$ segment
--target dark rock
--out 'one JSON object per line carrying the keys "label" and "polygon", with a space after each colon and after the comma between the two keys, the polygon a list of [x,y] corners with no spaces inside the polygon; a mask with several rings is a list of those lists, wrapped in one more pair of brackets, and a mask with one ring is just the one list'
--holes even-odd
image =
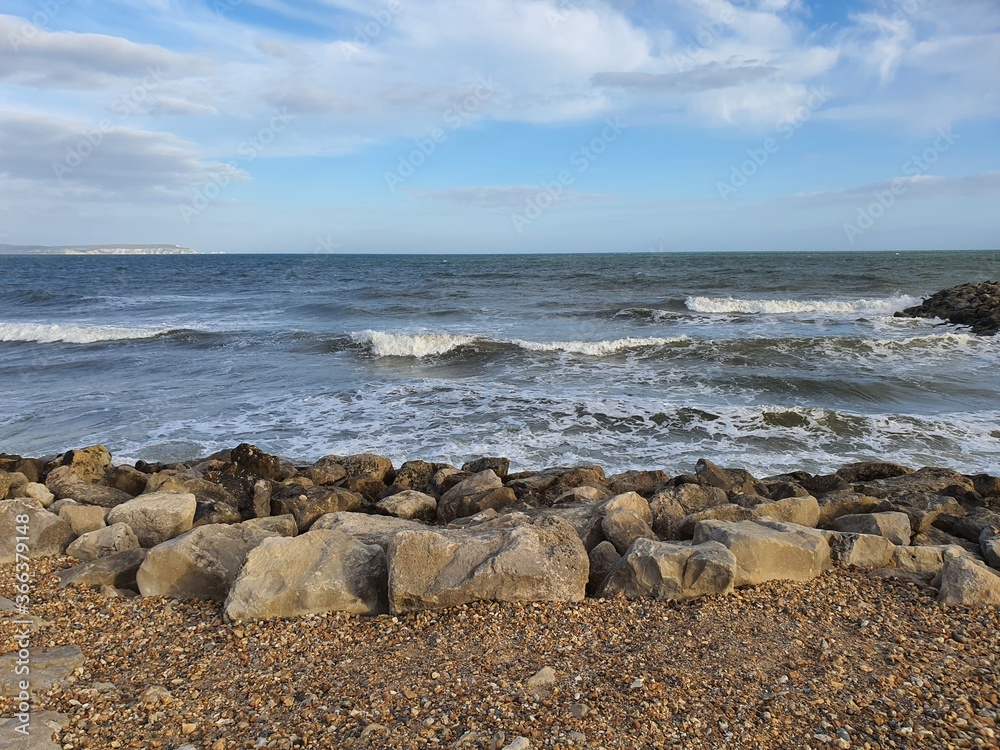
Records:
{"label": "dark rock", "polygon": [[27,477],[29,482],[38,483],[42,483],[44,474],[44,464],[40,459],[22,458],[17,462],[16,471],[22,473]]}
{"label": "dark rock", "polygon": [[59,588],[75,586],[97,587],[108,585],[137,592],[136,575],[147,554],[147,550],[139,549],[134,551],[115,553],[59,572]]}
{"label": "dark rock", "polygon": [[277,457],[264,452],[256,446],[244,443],[231,450],[231,462],[243,467],[255,477],[279,482],[283,477],[281,463]]}
{"label": "dark rock", "polygon": [[930,297],[921,304],[896,313],[896,317],[909,317],[940,318],[954,324],[971,326],[973,333],[984,335],[993,335],[1000,331],[1000,282],[984,282],[977,284],[967,284],[940,291]]}
{"label": "dark rock", "polygon": [[719,488],[727,492],[754,493],[756,480],[750,473],[742,469],[728,469],[717,466],[712,462],[703,458],[696,463],[696,475],[701,485]]}
{"label": "dark rock", "polygon": [[509,459],[505,457],[485,457],[465,463],[461,470],[474,474],[484,471],[488,469],[493,471],[499,478],[503,479],[507,477],[509,473],[510,463]]}
{"label": "dark rock", "polygon": [[443,464],[434,464],[423,461],[406,461],[397,471],[393,483],[383,495],[383,497],[407,490],[413,490],[427,494],[434,494],[431,487],[432,479],[439,469],[444,468]]}
{"label": "dark rock", "polygon": [[650,471],[630,471],[611,476],[607,479],[610,495],[612,496],[629,492],[636,492],[644,497],[649,498],[667,486],[670,481],[670,476],[661,470],[654,470]]}
{"label": "dark rock", "polygon": [[875,512],[897,511],[904,513],[909,517],[913,534],[918,534],[928,530],[937,518],[943,514],[958,516],[965,516],[965,509],[952,497],[927,493],[912,493],[883,500],[875,509]]}
{"label": "dark rock", "polygon": [[367,475],[351,477],[344,481],[341,486],[350,491],[358,494],[365,498],[369,503],[375,503],[387,490],[387,486],[383,481],[373,476]]}
{"label": "dark rock", "polygon": [[973,483],[974,489],[981,497],[988,498],[993,498],[1000,497],[1000,477],[996,477],[984,474],[968,477]]}
{"label": "dark rock", "polygon": [[339,456],[328,456],[318,460],[313,466],[303,472],[303,475],[307,477],[316,485],[329,485],[334,484],[344,479],[347,475],[347,470],[338,462],[341,460]]}
{"label": "dark rock", "polygon": [[113,508],[134,498],[129,493],[107,486],[92,484],[69,484],[60,486],[60,491],[54,494],[59,499],[70,498],[80,503],[108,508]]}
{"label": "dark rock", "polygon": [[837,474],[804,477],[798,480],[801,485],[813,495],[819,497],[829,493],[851,490],[851,485]]}
{"label": "dark rock", "polygon": [[780,500],[792,497],[804,497],[812,495],[804,486],[797,482],[778,480],[761,480],[757,482],[758,490],[763,491],[767,498],[771,500]]}
{"label": "dark rock", "polygon": [[192,527],[197,527],[212,524],[231,524],[238,523],[243,520],[240,513],[234,506],[212,500],[202,501],[197,501],[197,507]]}
{"label": "dark rock", "polygon": [[1000,513],[984,508],[979,508],[962,517],[951,516],[946,520],[950,522],[946,528],[942,522],[942,516],[936,521],[934,525],[955,536],[960,537],[972,542],[979,542],[984,529],[991,528],[1000,528]]}
{"label": "dark rock", "polygon": [[291,514],[295,519],[300,532],[306,532],[318,518],[329,513],[355,511],[362,507],[364,501],[361,496],[346,489],[334,487],[304,487],[300,485],[290,485],[280,488],[271,498],[272,513],[276,515]]}
{"label": "dark rock", "polygon": [[125,465],[113,468],[107,475],[106,480],[108,486],[122,491],[133,497],[143,493],[145,491],[148,479],[148,475],[132,467]]}
{"label": "dark rock", "polygon": [[491,470],[486,469],[464,480],[442,495],[437,508],[437,520],[445,524],[456,519],[475,515],[489,508],[500,510],[514,505],[517,501],[514,491],[502,485],[502,480]]}
{"label": "dark rock", "polygon": [[600,489],[609,490],[605,474],[602,468],[598,466],[583,466],[560,471],[555,480],[544,493],[545,502],[550,503],[569,490],[584,486],[595,487]]}
{"label": "dark rock", "polygon": [[892,478],[914,473],[912,469],[896,464],[884,462],[858,462],[841,467],[836,474],[849,483],[865,482]]}
{"label": "dark rock", "polygon": [[349,477],[369,476],[383,482],[387,485],[393,481],[394,475],[394,468],[391,460],[384,456],[365,453],[342,458],[340,462]]}
{"label": "dark rock", "polygon": [[593,548],[589,553],[590,569],[587,591],[588,595],[593,596],[603,583],[609,574],[621,560],[621,556],[611,542],[603,541]]}

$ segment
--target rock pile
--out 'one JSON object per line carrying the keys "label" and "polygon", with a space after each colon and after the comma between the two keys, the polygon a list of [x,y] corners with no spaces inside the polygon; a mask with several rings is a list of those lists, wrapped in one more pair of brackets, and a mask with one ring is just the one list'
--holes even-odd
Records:
{"label": "rock pile", "polygon": [[[808,581],[837,564],[871,569],[892,568],[932,583],[942,604],[1000,605],[1000,478],[871,462],[847,465],[829,476],[798,472],[760,479],[747,472],[699,460],[695,473],[670,477],[661,471],[634,471],[608,477],[597,465],[510,474],[507,458],[482,458],[460,467],[410,460],[397,469],[388,458],[371,454],[325,457],[311,465],[295,465],[247,444],[185,464],[114,466],[109,450],[98,445],[45,460],[0,455],[0,516],[7,527],[26,527],[32,557],[69,554],[81,563],[60,573],[61,586],[113,587],[125,594],[219,601],[232,621],[336,612],[363,614],[418,612],[475,602],[578,602],[586,596],[684,600],[775,580]],[[10,563],[16,555],[8,534],[0,543],[0,562]]]}
{"label": "rock pile", "polygon": [[954,324],[971,326],[973,332],[982,335],[995,335],[1000,329],[1000,282],[986,282],[977,284],[967,284],[958,286],[936,293],[919,305],[896,313],[896,317],[912,317],[939,318]]}

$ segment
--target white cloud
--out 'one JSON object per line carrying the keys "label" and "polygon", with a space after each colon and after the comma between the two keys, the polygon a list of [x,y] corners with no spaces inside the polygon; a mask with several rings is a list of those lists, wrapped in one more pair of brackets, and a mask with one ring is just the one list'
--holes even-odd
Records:
{"label": "white cloud", "polygon": [[[447,189],[426,189],[410,188],[406,191],[415,198],[439,201],[466,208],[495,209],[523,209],[527,203],[546,193],[546,188],[538,185],[512,185],[510,186],[475,186]],[[562,190],[558,198],[558,203],[599,200],[608,200],[612,197],[604,194],[569,190]]]}

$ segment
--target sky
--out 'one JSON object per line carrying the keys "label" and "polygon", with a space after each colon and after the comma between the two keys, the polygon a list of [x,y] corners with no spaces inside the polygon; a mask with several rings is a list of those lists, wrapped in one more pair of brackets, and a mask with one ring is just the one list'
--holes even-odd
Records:
{"label": "sky", "polygon": [[0,4],[0,244],[180,244],[203,252],[396,253],[995,249],[1000,245],[1000,5],[996,0],[737,0],[201,0],[3,0]]}

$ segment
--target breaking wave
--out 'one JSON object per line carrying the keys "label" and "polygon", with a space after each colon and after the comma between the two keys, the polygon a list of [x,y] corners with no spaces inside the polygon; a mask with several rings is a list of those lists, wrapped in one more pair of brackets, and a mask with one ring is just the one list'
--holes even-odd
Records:
{"label": "breaking wave", "polygon": [[0,323],[0,342],[68,343],[73,344],[84,344],[113,341],[132,340],[152,338],[169,333],[170,329],[150,329],[109,326],[87,326],[27,323],[7,323]]}
{"label": "breaking wave", "polygon": [[893,296],[895,297],[851,300],[776,300],[702,297],[690,296],[685,301],[685,306],[692,312],[713,313],[770,314],[774,315],[812,313],[843,314],[867,314],[890,315],[895,312],[920,303],[922,298],[905,295]]}

